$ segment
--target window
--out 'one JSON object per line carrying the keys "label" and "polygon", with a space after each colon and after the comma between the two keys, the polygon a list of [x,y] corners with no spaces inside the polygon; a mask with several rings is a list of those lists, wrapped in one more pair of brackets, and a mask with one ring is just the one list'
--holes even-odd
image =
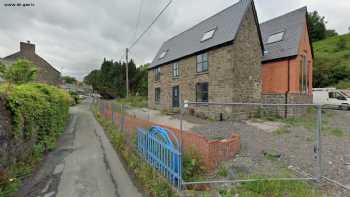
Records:
{"label": "window", "polygon": [[299,70],[299,87],[300,93],[308,93],[309,82],[308,71],[308,64],[306,56],[303,55],[300,61]]}
{"label": "window", "polygon": [[154,71],[155,81],[159,81],[160,79],[160,67],[158,67],[154,69]]}
{"label": "window", "polygon": [[197,55],[197,72],[204,72],[208,71],[208,54],[206,53],[202,53],[204,54]]}
{"label": "window", "polygon": [[174,63],[172,66],[172,75],[174,78],[179,77],[179,64],[178,63]]}
{"label": "window", "polygon": [[204,33],[202,37],[201,42],[205,41],[212,38],[214,36],[216,29],[215,27],[214,29],[213,29],[209,31]]}
{"label": "window", "polygon": [[160,103],[160,88],[155,88],[155,103],[158,104]]}
{"label": "window", "polygon": [[159,59],[161,59],[165,57],[168,51],[169,50],[167,50],[163,51],[159,56]]}
{"label": "window", "polygon": [[329,98],[340,100],[346,100],[346,97],[343,95],[337,92],[329,92]]}
{"label": "window", "polygon": [[197,83],[196,86],[196,101],[199,102],[208,102],[208,83],[206,82],[202,83]]}
{"label": "window", "polygon": [[268,44],[281,41],[283,39],[284,33],[285,32],[281,32],[273,34],[268,38],[267,43]]}

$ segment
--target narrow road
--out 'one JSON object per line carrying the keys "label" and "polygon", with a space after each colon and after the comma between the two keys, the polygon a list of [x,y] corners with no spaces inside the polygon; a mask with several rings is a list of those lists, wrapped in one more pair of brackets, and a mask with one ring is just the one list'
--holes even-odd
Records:
{"label": "narrow road", "polygon": [[77,106],[71,108],[71,120],[65,132],[59,141],[57,149],[48,155],[40,169],[35,174],[31,179],[26,181],[20,192],[16,196],[59,197],[110,197],[114,196],[121,197],[135,197],[142,196],[135,186],[122,164],[117,154],[104,133],[103,129],[95,119],[89,109],[90,101],[88,100]]}

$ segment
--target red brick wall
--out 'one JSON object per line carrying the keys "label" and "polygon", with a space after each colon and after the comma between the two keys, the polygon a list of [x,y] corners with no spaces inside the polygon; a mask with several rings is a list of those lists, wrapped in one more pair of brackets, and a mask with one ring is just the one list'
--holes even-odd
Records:
{"label": "red brick wall", "polygon": [[[193,149],[198,153],[201,158],[205,168],[209,171],[214,169],[219,165],[221,161],[232,159],[234,155],[238,153],[240,149],[240,134],[234,134],[228,138],[223,140],[209,140],[204,136],[194,132],[190,131],[183,131],[181,136],[180,130],[176,128],[170,127],[166,125],[157,124],[150,121],[139,119],[135,117],[129,116],[125,116],[125,127],[127,131],[127,135],[130,136],[136,133],[136,128],[148,128],[152,126],[157,125],[174,132],[179,140],[182,136],[183,149],[185,152]],[[111,120],[112,116],[111,105],[107,105],[101,113],[104,118]],[[114,124],[119,127],[120,117],[121,117],[120,113],[115,112],[114,115],[115,119]]]}

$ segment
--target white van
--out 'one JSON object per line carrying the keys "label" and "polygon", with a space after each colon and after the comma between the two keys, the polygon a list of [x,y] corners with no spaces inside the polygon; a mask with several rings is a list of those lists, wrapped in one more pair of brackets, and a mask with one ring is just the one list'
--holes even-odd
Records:
{"label": "white van", "polygon": [[350,97],[346,94],[340,90],[338,90],[335,88],[314,88],[313,91],[313,103],[316,104],[322,105],[335,106],[345,110],[348,109],[350,110]]}

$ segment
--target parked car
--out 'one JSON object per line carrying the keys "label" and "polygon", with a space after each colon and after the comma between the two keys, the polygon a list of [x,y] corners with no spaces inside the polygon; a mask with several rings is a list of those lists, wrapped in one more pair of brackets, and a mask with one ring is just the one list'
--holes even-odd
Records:
{"label": "parked car", "polygon": [[342,91],[335,88],[316,88],[314,89],[313,90],[313,103],[316,104],[332,106],[338,107],[338,108],[346,110],[349,109],[350,111],[350,97]]}

